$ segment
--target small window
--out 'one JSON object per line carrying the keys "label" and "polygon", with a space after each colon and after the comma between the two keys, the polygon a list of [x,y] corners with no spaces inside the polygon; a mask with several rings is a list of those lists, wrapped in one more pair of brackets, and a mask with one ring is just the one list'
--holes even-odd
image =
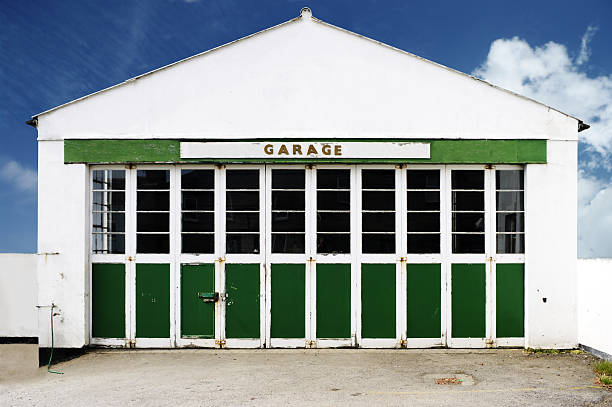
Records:
{"label": "small window", "polygon": [[334,253],[350,253],[350,170],[346,169],[322,169],[317,171],[317,253],[325,254]]}
{"label": "small window", "polygon": [[214,253],[214,234],[215,230],[214,213],[215,198],[214,193],[215,182],[214,175],[214,170],[195,170],[189,169],[181,171],[181,229],[182,253],[205,253],[210,254]]}
{"label": "small window", "polygon": [[524,170],[498,170],[496,173],[496,249],[498,254],[519,253],[524,253],[525,229],[524,194]]}
{"label": "small window", "polygon": [[169,170],[137,170],[137,176],[136,217],[136,249],[137,253],[169,253],[170,247],[169,231],[170,225],[170,174]]}
{"label": "small window", "polygon": [[252,170],[226,170],[226,249],[227,253],[233,253],[256,254],[260,252],[260,195],[259,170],[256,169]]}
{"label": "small window", "polygon": [[92,182],[92,252],[102,254],[125,254],[125,170],[93,170]]}
{"label": "small window", "polygon": [[387,170],[364,170],[361,171],[362,183],[362,253],[395,253],[395,170],[391,169]]}
{"label": "small window", "polygon": [[452,214],[452,253],[484,253],[485,249],[485,202],[484,179],[485,174],[483,170],[453,170],[451,174],[452,204],[451,210]]}
{"label": "small window", "polygon": [[440,253],[440,170],[407,170],[407,252],[411,254]]}
{"label": "small window", "polygon": [[301,169],[272,169],[272,175],[271,206],[272,216],[271,223],[272,253],[305,253],[305,170]]}

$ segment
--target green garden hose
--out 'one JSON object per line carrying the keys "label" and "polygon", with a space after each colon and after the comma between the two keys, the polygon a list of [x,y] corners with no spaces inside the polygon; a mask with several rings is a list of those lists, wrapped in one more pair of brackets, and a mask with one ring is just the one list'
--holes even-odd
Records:
{"label": "green garden hose", "polygon": [[53,321],[53,310],[55,306],[52,303],[51,308],[51,314],[50,318],[51,326],[51,343],[50,358],[49,360],[47,369],[48,373],[59,374],[64,374],[63,372],[55,371],[51,370],[50,368],[52,361],[53,352],[54,346],[54,342]]}

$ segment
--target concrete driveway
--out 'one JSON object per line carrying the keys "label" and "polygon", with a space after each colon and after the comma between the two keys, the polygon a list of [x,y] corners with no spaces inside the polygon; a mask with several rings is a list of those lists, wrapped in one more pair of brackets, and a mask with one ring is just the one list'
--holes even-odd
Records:
{"label": "concrete driveway", "polygon": [[0,377],[0,405],[225,405],[408,405],[431,406],[612,406],[612,392],[595,386],[592,365],[596,358],[586,354],[527,354],[520,350],[205,350],[96,350],[78,358],[53,366],[64,375],[49,374],[41,367],[36,376],[18,381]]}

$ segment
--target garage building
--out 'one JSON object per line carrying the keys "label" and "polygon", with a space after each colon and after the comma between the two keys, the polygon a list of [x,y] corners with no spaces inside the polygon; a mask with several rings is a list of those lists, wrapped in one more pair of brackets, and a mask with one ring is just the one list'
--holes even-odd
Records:
{"label": "garage building", "polygon": [[[430,61],[318,20],[305,8],[300,16],[290,21],[164,67],[34,116],[30,123],[38,127],[39,152],[38,273],[38,304],[55,306],[54,344],[65,349],[89,346],[145,347],[310,348],[339,347],[576,347],[576,259],[577,133],[588,125],[557,110]],[[51,343],[48,308],[39,308],[39,343],[43,348]]]}

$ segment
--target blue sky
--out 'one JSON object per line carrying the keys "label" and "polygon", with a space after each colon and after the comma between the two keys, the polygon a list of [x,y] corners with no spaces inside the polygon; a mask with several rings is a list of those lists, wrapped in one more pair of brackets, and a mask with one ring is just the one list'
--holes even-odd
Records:
{"label": "blue sky", "polygon": [[435,0],[421,1],[273,1],[241,2],[229,0],[89,1],[16,1],[0,0],[0,232],[0,252],[32,252],[36,250],[36,130],[23,124],[31,115],[117,83],[134,76],[293,18],[304,5],[310,7],[315,17],[467,73],[473,74],[551,105],[595,125],[592,129],[581,133],[579,182],[579,253],[586,257],[612,257],[612,151],[612,3],[608,1],[470,1],[456,2]]}

